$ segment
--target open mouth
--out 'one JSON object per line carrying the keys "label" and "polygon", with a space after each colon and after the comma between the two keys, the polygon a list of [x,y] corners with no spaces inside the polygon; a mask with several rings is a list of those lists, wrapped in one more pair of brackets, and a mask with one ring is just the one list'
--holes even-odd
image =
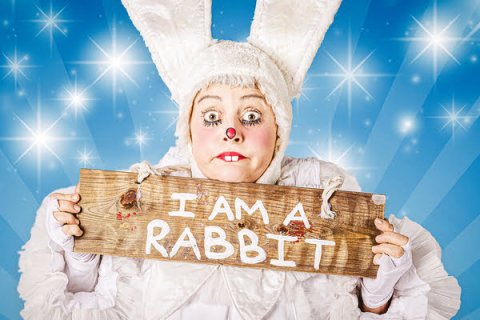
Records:
{"label": "open mouth", "polygon": [[246,157],[239,153],[235,152],[225,152],[220,154],[215,157],[226,162],[237,162],[246,158]]}

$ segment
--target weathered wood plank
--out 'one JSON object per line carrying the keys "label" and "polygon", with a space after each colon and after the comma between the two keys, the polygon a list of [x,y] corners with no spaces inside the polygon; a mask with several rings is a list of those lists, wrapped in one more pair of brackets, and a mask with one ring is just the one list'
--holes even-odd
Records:
{"label": "weathered wood plank", "polygon": [[[150,176],[141,185],[140,209],[135,202],[137,188],[136,173],[82,169],[80,175],[80,187],[82,212],[78,216],[85,234],[75,240],[75,251],[111,255],[189,262],[222,264],[239,266],[369,277],[375,277],[378,267],[372,263],[373,255],[371,251],[375,236],[379,234],[373,222],[376,217],[384,218],[384,201],[381,196],[364,193],[337,191],[329,201],[337,215],[334,220],[326,220],[319,217],[322,189],[291,187],[245,183],[228,183],[204,179]],[[225,238],[233,247],[233,254],[223,259],[207,258],[205,227],[220,227],[225,233]],[[253,239],[246,236],[244,246],[239,241],[239,233],[249,233],[250,229],[258,238],[258,246],[265,251],[265,260],[250,265],[247,258],[257,256],[257,252],[245,250]],[[198,199],[185,201],[184,211],[193,213],[194,217],[171,216],[169,212],[179,211],[181,201],[171,198],[174,193],[189,193]],[[195,240],[197,248],[181,247],[173,257],[172,250],[187,226]],[[285,226],[285,219],[299,203],[303,206],[308,226],[302,221],[291,221]],[[166,222],[170,230],[162,239],[151,241],[163,229],[159,227],[151,228],[152,234],[148,237],[148,225],[159,220]],[[259,199],[269,218],[267,225],[259,209],[250,215],[240,207],[241,199],[250,209]],[[277,263],[281,243],[274,238],[278,236],[298,237],[295,242],[284,241],[284,262]],[[317,239],[333,241],[335,245],[322,245],[321,255],[316,250],[317,246],[306,239]],[[208,251],[209,256],[226,251],[225,241],[223,245],[212,245]],[[153,241],[163,247],[167,253],[166,257],[154,246]],[[233,215],[233,220],[229,220],[224,210],[229,206]],[[213,209],[220,204],[222,195],[226,201],[218,212]],[[314,266],[316,253],[321,259],[317,270]],[[295,212],[295,218],[301,220],[301,212]],[[218,213],[212,220],[208,219],[212,212]],[[216,232],[206,239],[220,237]],[[195,251],[201,255],[196,259]],[[148,246],[151,253],[145,253]],[[289,263],[296,266],[285,266]]]}

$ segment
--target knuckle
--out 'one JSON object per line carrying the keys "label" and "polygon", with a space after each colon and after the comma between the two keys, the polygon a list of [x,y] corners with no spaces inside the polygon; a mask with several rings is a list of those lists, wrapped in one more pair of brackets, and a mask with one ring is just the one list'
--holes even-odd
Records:
{"label": "knuckle", "polygon": [[68,217],[68,224],[74,225],[76,220],[73,216],[74,215],[69,214]]}
{"label": "knuckle", "polygon": [[54,211],[53,214],[53,216],[55,219],[56,220],[59,222],[61,222],[61,212],[57,211]]}
{"label": "knuckle", "polygon": [[62,232],[63,230],[64,234],[69,236],[71,235],[70,231],[70,227],[69,225],[65,225],[62,227]]}
{"label": "knuckle", "polygon": [[74,226],[75,230],[75,236],[80,236],[84,233],[83,232],[79,226],[76,225]]}
{"label": "knuckle", "polygon": [[62,211],[66,211],[65,210],[68,206],[68,201],[62,200],[58,200],[59,205],[59,209]]}

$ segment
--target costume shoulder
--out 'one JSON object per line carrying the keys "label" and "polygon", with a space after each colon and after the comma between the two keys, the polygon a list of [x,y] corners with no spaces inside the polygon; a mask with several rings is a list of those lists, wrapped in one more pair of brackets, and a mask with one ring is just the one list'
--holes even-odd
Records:
{"label": "costume shoulder", "polygon": [[278,184],[283,185],[287,185],[303,187],[323,188],[328,180],[333,177],[341,176],[345,179],[341,189],[347,191],[360,191],[361,189],[355,177],[347,171],[339,166],[331,162],[321,160],[314,157],[300,158],[296,158],[285,156],[282,162],[282,172]]}
{"label": "costume shoulder", "polygon": [[[37,212],[30,238],[20,251],[19,264],[20,277],[18,289],[20,296],[24,301],[24,309],[20,312],[23,319],[112,319],[129,318],[133,313],[135,308],[133,303],[139,295],[138,282],[139,267],[136,260],[127,258],[102,256],[97,283],[93,292],[71,292],[67,291],[68,277],[64,272],[65,262],[62,248],[50,240],[46,228],[46,215],[50,213],[49,195],[43,201]],[[64,193],[73,193],[75,186],[53,191]]]}
{"label": "costume shoulder", "polygon": [[170,147],[166,154],[161,158],[157,165],[157,166],[162,167],[172,166],[183,165],[189,165],[185,151],[180,148],[176,146],[172,147]]}

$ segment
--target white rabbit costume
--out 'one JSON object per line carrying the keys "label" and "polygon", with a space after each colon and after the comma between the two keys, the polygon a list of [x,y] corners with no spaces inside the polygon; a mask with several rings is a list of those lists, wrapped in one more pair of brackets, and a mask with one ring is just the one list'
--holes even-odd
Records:
{"label": "white rabbit costume", "polygon": [[[45,227],[47,216],[52,214],[48,196],[40,208],[29,240],[20,255],[20,269],[22,273],[18,289],[26,305],[21,315],[27,319],[284,319],[449,319],[459,308],[460,289],[455,278],[448,276],[441,262],[441,250],[434,238],[420,226],[406,218],[399,220],[391,215],[390,220],[398,232],[410,237],[414,266],[397,282],[388,312],[382,315],[361,312],[358,307],[358,278],[256,269],[102,256],[101,261],[88,267],[95,278],[89,291],[69,292],[72,283],[80,280],[68,278],[65,272],[65,257],[63,249],[49,238]],[[329,177],[344,176],[343,190],[360,191],[356,179],[334,164],[312,158],[296,159],[284,156],[292,123],[292,98],[299,94],[304,77],[340,4],[340,0],[258,0],[250,35],[246,43],[212,40],[210,31],[211,17],[211,0],[122,0],[133,22],[142,34],[161,76],[179,107],[179,118],[176,131],[177,145],[164,156],[156,167],[183,166],[191,169],[190,174],[178,171],[173,174],[205,178],[193,159],[191,152],[189,120],[193,99],[198,91],[210,83],[223,83],[235,86],[256,84],[273,109],[278,127],[277,145],[271,164],[257,182],[262,183],[323,188]],[[56,192],[70,193],[74,191],[71,187]]]}

